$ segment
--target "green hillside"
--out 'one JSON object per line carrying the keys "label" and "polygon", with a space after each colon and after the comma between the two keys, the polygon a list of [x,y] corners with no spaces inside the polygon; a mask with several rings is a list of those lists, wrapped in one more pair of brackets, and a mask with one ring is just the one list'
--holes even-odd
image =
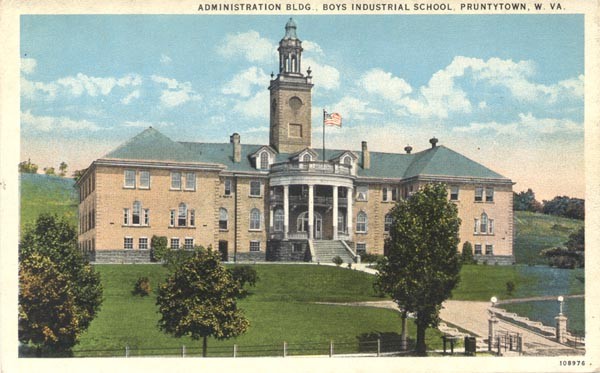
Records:
{"label": "green hillside", "polygon": [[565,218],[537,213],[519,211],[515,211],[515,232],[514,253],[517,263],[522,264],[546,264],[545,259],[539,256],[539,252],[543,249],[561,245],[568,239],[569,235],[573,233],[584,225],[584,221]]}
{"label": "green hillside", "polygon": [[[75,183],[73,179],[54,176],[34,174],[21,174],[21,229],[26,224],[34,221],[39,214],[44,212],[53,213],[66,217],[73,225],[77,226],[77,208],[78,196],[77,192],[73,187]],[[569,235],[584,225],[582,221],[535,213],[515,211],[515,234],[514,253],[518,264],[545,264],[544,258],[539,257],[539,253],[542,249],[559,245],[566,241]]]}
{"label": "green hillside", "polygon": [[60,216],[65,216],[72,225],[77,226],[77,214],[78,194],[77,190],[73,187],[75,183],[74,179],[48,175],[22,173],[20,176],[20,206],[21,218],[20,223],[21,231],[26,224],[34,222],[38,215],[42,213],[54,213]]}

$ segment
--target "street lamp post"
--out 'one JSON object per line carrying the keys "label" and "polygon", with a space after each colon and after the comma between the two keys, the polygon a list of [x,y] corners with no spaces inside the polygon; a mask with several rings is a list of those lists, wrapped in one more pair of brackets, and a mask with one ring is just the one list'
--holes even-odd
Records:
{"label": "street lamp post", "polygon": [[495,334],[496,325],[498,321],[492,308],[494,308],[498,300],[494,295],[490,300],[491,302],[491,306],[489,310],[490,317],[488,321],[489,328],[488,329],[488,351],[492,351],[493,342]]}
{"label": "street lamp post", "polygon": [[557,301],[559,302],[559,314],[555,317],[556,323],[556,338],[557,342],[562,343],[566,343],[567,323],[568,318],[563,314],[563,306],[564,298],[562,295],[557,297]]}

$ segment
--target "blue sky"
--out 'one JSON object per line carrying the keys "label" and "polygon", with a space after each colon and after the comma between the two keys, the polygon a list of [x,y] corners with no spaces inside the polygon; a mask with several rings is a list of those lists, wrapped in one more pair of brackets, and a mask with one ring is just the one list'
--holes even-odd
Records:
{"label": "blue sky", "polygon": [[[427,148],[429,138],[436,135],[442,143],[516,181],[515,191],[532,187],[542,199],[559,194],[584,196],[583,147],[583,109],[584,53],[583,15],[372,16],[299,16],[294,17],[304,46],[303,68],[313,68],[313,146],[321,147],[321,108],[340,112],[344,118],[344,128],[327,130],[327,147],[359,149],[361,140],[367,140],[373,151],[401,152],[408,143],[417,151]],[[72,170],[83,167],[151,124],[173,140],[226,142],[232,132],[239,132],[243,143],[268,143],[268,87],[271,71],[276,71],[276,44],[283,35],[287,16],[21,16],[21,159],[29,158],[43,167],[66,161]]]}

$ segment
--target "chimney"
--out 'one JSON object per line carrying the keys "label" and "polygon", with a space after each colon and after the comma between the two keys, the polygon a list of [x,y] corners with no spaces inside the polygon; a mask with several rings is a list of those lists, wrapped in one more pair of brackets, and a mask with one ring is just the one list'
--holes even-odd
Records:
{"label": "chimney", "polygon": [[233,161],[238,164],[241,160],[241,154],[240,135],[237,133],[233,133],[230,137],[230,141],[233,145]]}
{"label": "chimney", "polygon": [[363,169],[369,169],[370,167],[370,155],[366,141],[362,141],[362,165]]}
{"label": "chimney", "polygon": [[409,145],[407,145],[404,149],[407,154],[411,154],[413,148]]}
{"label": "chimney", "polygon": [[431,145],[432,148],[435,148],[437,145],[438,139],[434,137],[429,140],[429,141]]}

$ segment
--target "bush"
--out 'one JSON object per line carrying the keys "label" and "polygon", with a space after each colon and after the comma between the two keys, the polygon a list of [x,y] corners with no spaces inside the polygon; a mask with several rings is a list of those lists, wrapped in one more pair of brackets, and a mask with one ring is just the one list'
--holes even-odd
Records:
{"label": "bush", "polygon": [[332,258],[332,262],[338,266],[338,267],[343,263],[343,259],[340,256],[336,256]]}
{"label": "bush", "polygon": [[360,255],[361,261],[363,263],[375,263],[379,261],[383,256],[381,255],[368,253],[364,253]]}
{"label": "bush", "polygon": [[151,291],[151,286],[148,277],[139,277],[135,284],[132,293],[132,295],[139,295],[143,297],[149,295]]}
{"label": "bush", "polygon": [[168,243],[167,237],[163,236],[158,236],[154,235],[151,239],[151,262],[157,262],[163,260],[168,251],[167,243]]}
{"label": "bush", "polygon": [[247,283],[250,287],[254,287],[259,279],[259,277],[255,269],[248,265],[244,265],[240,266],[235,266],[232,268],[228,269],[231,274],[233,280],[238,283],[240,290],[240,299],[248,295],[248,291],[244,288]]}
{"label": "bush", "polygon": [[465,241],[462,248],[461,256],[461,260],[463,264],[471,264],[475,263],[472,244],[468,241]]}
{"label": "bush", "polygon": [[506,289],[508,294],[511,296],[516,287],[515,283],[512,281],[507,281],[506,284]]}

